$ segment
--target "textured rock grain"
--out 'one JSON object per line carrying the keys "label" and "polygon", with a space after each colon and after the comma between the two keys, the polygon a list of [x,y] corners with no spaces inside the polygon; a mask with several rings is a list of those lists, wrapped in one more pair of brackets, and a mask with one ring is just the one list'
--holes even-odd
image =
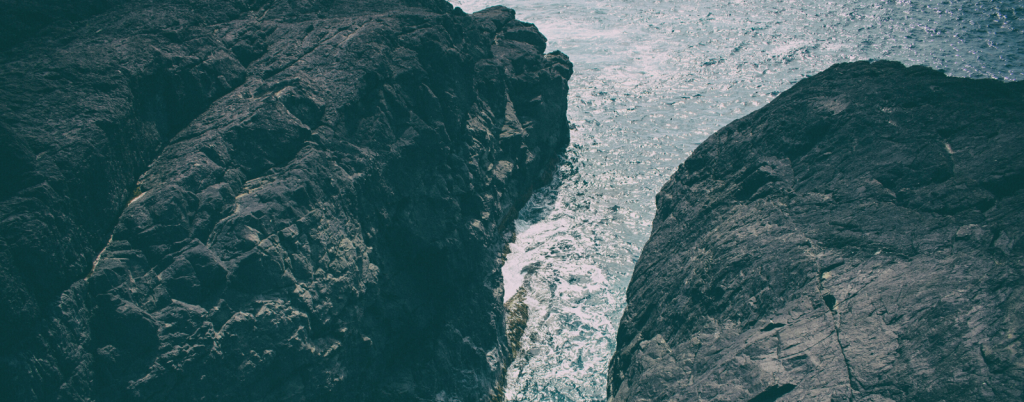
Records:
{"label": "textured rock grain", "polygon": [[609,396],[616,401],[798,401],[1020,401],[1024,390],[1024,277],[1024,84],[953,78],[923,67],[907,67],[891,62],[839,64],[794,86],[762,109],[726,126],[697,148],[659,193],[652,235],[635,269],[609,375]]}
{"label": "textured rock grain", "polygon": [[544,184],[567,141],[566,93],[572,66],[562,53],[543,54],[546,40],[533,25],[516,21],[511,10],[499,7],[468,15],[442,1],[139,1],[83,2],[72,8],[53,1],[10,8],[8,16],[24,22],[0,34],[0,143],[0,390],[9,401],[356,400],[486,400],[495,395],[509,359],[500,269],[508,224],[534,189]]}

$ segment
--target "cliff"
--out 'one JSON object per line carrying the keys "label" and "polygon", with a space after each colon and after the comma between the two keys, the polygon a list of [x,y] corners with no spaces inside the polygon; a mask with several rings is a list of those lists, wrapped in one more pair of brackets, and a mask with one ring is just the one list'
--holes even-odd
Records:
{"label": "cliff", "polygon": [[117,401],[487,400],[499,393],[509,358],[500,269],[512,219],[535,188],[545,184],[568,139],[565,98],[572,65],[562,53],[544,54],[546,40],[533,25],[516,21],[512,10],[498,7],[468,15],[440,0],[336,1],[185,0],[167,1],[5,2],[5,25],[0,35],[0,365],[0,392],[10,401],[96,400]]}
{"label": "cliff", "polygon": [[695,150],[659,193],[652,235],[635,267],[609,373],[609,395],[613,401],[812,401],[1020,401],[1024,390],[1024,238],[1024,83],[952,78],[924,67],[906,67],[894,62],[859,62],[836,65],[795,85],[765,107],[722,128]]}

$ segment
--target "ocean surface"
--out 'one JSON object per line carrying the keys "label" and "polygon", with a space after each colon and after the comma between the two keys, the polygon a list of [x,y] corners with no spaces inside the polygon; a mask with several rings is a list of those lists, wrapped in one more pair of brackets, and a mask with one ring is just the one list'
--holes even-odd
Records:
{"label": "ocean surface", "polygon": [[574,126],[571,144],[554,183],[537,194],[516,222],[517,237],[503,271],[506,299],[525,286],[530,316],[521,354],[508,371],[507,401],[592,401],[605,400],[606,375],[632,269],[648,237],[655,210],[654,195],[699,142],[724,125],[763,106],[798,81],[839,62],[873,59],[886,59],[938,68],[953,76],[1017,81],[1024,78],[1024,1],[851,0],[838,2],[815,0],[575,0],[453,0],[469,13],[500,4],[515,9],[519,20],[535,23],[548,38],[548,51],[559,50],[569,55],[576,67],[570,86],[568,118]]}

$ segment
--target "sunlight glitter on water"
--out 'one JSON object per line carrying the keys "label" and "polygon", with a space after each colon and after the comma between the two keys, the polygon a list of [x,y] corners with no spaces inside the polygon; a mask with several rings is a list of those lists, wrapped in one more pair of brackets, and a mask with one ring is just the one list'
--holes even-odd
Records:
{"label": "sunlight glitter on water", "polygon": [[781,91],[837,62],[871,59],[886,59],[943,69],[953,76],[1018,80],[1024,77],[1024,5],[1017,1],[972,0],[968,1],[921,0],[825,2],[809,0],[724,1],[610,0],[551,1],[531,0],[461,0],[452,3],[470,13],[499,3],[516,10],[519,20],[535,23],[548,39],[548,51],[560,50],[569,55],[576,67],[570,86],[568,118],[576,127],[555,184],[538,193],[516,221],[517,237],[505,266],[506,298],[525,285],[530,314],[521,354],[509,370],[506,396],[508,401],[596,401],[605,399],[605,378],[632,269],[648,236],[655,210],[654,195],[690,152],[715,130],[771,101]]}

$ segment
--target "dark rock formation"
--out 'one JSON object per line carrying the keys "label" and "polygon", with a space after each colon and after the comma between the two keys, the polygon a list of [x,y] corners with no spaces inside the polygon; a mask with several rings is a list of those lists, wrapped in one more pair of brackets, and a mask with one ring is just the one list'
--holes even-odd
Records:
{"label": "dark rock formation", "polygon": [[628,305],[618,333],[618,348],[610,367],[609,394],[614,401],[799,401],[1021,401],[1024,390],[1024,238],[1024,84],[952,78],[924,67],[907,67],[891,62],[839,64],[794,86],[762,109],[724,127],[696,149],[659,193],[652,236],[639,259],[628,292]]}
{"label": "dark rock formation", "polygon": [[5,2],[5,23],[0,38],[0,358],[0,393],[9,401],[95,400],[116,401],[486,400],[499,391],[509,357],[500,269],[509,223],[535,187],[544,184],[567,141],[566,93],[572,66],[562,53],[544,54],[545,39],[533,25],[516,21],[511,10],[496,7],[470,16],[440,0],[332,1],[208,0],[72,2]]}

